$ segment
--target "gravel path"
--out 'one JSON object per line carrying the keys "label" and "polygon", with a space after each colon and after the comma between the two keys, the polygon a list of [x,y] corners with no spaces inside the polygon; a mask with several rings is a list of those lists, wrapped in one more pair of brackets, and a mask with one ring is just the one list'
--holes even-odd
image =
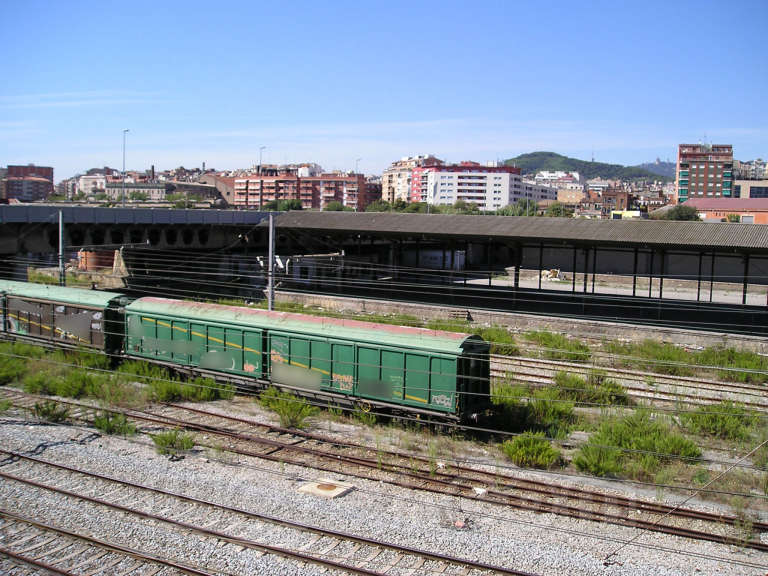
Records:
{"label": "gravel path", "polygon": [[[410,491],[380,483],[336,476],[330,479],[350,482],[357,488],[340,499],[325,500],[296,490],[307,481],[328,477],[320,472],[219,453],[194,451],[176,463],[156,454],[145,436],[128,439],[92,436],[92,428],[42,425],[23,421],[11,412],[0,418],[0,446],[9,450],[37,452],[41,458],[258,512],[425,549],[470,558],[544,575],[599,575],[765,574],[767,568],[755,568],[696,557],[701,554],[768,567],[768,554],[709,543],[701,543],[659,534],[643,534],[638,543],[682,552],[676,553],[632,545],[622,549],[611,566],[604,566],[604,556],[640,533],[634,529],[505,509],[480,502]],[[200,563],[229,574],[327,574],[332,572],[316,565],[306,565],[175,531],[167,526],[117,513],[3,480],[0,484],[0,506],[59,526],[89,530],[129,546],[140,547],[191,563]]]}

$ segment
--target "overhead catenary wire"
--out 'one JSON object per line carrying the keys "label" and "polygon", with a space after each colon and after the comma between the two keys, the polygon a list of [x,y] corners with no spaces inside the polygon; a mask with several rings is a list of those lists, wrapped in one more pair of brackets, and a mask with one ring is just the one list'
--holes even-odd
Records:
{"label": "overhead catenary wire", "polygon": [[[679,367],[696,370],[714,370],[722,372],[729,372],[747,374],[764,375],[768,375],[768,371],[749,368],[731,367],[726,366],[706,365],[695,363],[687,363],[664,360],[657,360],[601,351],[593,351],[585,352],[557,349],[540,346],[533,346],[529,344],[528,348],[551,354],[566,354],[577,355],[582,354],[586,357],[590,355],[610,359],[618,359],[620,363],[624,361],[635,362],[641,361],[647,364],[671,367]],[[489,344],[498,344],[503,345],[507,342],[495,342],[491,340]],[[194,291],[194,294],[199,297],[200,291]],[[662,371],[659,376],[666,376]],[[595,368],[599,369],[599,365]]]}
{"label": "overhead catenary wire", "polygon": [[[393,292],[402,292],[406,294],[412,293],[413,289],[427,287],[432,289],[440,287],[434,284],[426,285],[417,284],[399,283],[403,290],[396,289],[395,286],[391,286]],[[351,280],[337,281],[342,287],[346,281],[348,286],[359,286],[363,284],[359,281]],[[155,280],[173,281],[178,282],[180,278],[176,277],[156,276]],[[735,306],[730,307],[735,314],[746,313],[741,307]],[[484,291],[485,288],[478,286],[474,286],[466,288],[475,292],[479,289]],[[695,323],[677,321],[682,325],[695,325]],[[234,286],[241,289],[245,287],[235,283],[230,283],[234,289]],[[264,278],[264,274],[254,275],[254,278],[260,279]],[[199,268],[195,270],[189,270],[190,274],[199,272]],[[219,296],[222,294],[218,291],[210,294]],[[618,304],[613,304],[607,303],[606,306],[615,306]],[[673,325],[676,322],[667,322],[665,323]],[[532,302],[536,302],[538,300],[532,299],[528,299]],[[499,297],[494,291],[494,298]],[[216,273],[216,275],[226,275],[223,273]],[[706,326],[710,323],[699,323]],[[626,309],[626,304],[620,307]],[[734,327],[739,327],[740,325],[734,324]],[[580,317],[580,315],[572,315],[575,317]],[[436,292],[436,297],[441,292]],[[242,277],[244,274],[237,274]],[[147,272],[152,272],[148,268]],[[635,307],[644,308],[636,305]],[[460,290],[463,288],[454,288]],[[225,274],[230,276],[232,274]],[[543,303],[546,301],[540,301]]]}

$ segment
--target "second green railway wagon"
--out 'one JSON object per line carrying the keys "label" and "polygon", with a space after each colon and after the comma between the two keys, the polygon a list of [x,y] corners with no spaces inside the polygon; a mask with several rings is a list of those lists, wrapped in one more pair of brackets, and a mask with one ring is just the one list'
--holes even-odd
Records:
{"label": "second green railway wagon", "polygon": [[318,395],[326,395],[387,407],[459,418],[482,412],[489,404],[488,344],[477,336],[348,320],[150,297],[137,299],[126,307],[126,355],[211,371],[270,381],[276,385]]}

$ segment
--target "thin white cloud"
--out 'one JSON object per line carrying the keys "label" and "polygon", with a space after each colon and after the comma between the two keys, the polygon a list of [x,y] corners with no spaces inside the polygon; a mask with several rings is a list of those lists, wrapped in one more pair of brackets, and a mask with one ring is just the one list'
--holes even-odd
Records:
{"label": "thin white cloud", "polygon": [[15,95],[0,97],[0,108],[11,109],[71,108],[91,106],[118,105],[151,104],[170,101],[158,92],[147,92],[97,90],[93,91],[71,92],[59,92]]}

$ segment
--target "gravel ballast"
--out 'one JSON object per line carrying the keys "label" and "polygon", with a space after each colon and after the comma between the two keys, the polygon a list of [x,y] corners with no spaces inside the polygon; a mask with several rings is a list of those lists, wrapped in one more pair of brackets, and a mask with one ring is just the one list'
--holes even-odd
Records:
{"label": "gravel ballast", "polygon": [[[24,422],[11,412],[0,419],[0,444],[5,450],[34,451],[43,459],[252,511],[405,545],[545,575],[598,574],[626,575],[765,574],[766,570],[701,558],[706,555],[768,567],[768,554],[706,542],[697,542],[656,533],[644,533],[631,545],[624,547],[607,567],[604,557],[640,533],[635,529],[503,508],[470,499],[422,493],[381,483],[211,451],[194,450],[178,462],[159,455],[144,435],[129,439],[90,436],[94,429],[77,426],[55,426]],[[303,564],[174,530],[161,523],[140,519],[3,479],[0,483],[0,507],[65,528],[82,529],[126,545],[233,574],[325,574],[334,572],[319,566]],[[353,484],[355,489],[339,499],[324,499],[296,491],[303,483],[328,478]],[[299,548],[303,543],[301,537],[274,527],[274,544]],[[264,525],[243,527],[264,536]],[[646,545],[680,552],[663,551]]]}

